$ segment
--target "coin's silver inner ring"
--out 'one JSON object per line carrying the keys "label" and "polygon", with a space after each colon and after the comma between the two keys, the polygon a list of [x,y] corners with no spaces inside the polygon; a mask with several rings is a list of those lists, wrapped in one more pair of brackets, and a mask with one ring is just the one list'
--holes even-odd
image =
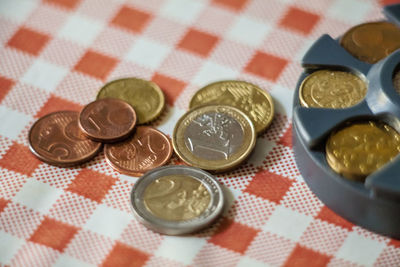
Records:
{"label": "coin's silver inner ring", "polygon": [[[182,234],[196,231],[209,225],[219,216],[222,211],[224,204],[224,199],[222,189],[216,179],[210,174],[202,170],[193,167],[176,165],[177,166],[168,166],[160,167],[149,172],[142,176],[136,183],[132,189],[131,194],[131,207],[136,217],[145,225],[159,232],[170,234]],[[207,208],[198,216],[192,219],[183,221],[172,221],[164,220],[152,214],[143,203],[143,195],[145,190],[151,183],[157,179],[169,175],[185,175],[197,180],[207,189],[210,195],[210,202]]]}

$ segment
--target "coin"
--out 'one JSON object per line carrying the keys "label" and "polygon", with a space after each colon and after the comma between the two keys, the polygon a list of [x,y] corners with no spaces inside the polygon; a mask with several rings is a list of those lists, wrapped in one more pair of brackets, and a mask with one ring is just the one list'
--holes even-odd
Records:
{"label": "coin", "polygon": [[230,106],[214,105],[196,107],[183,115],[176,124],[173,135],[173,146],[176,153],[184,162],[192,166],[211,171],[224,171],[234,168],[247,158],[255,146],[256,136],[255,130],[252,122],[246,115],[238,109]]}
{"label": "coin", "polygon": [[50,164],[64,167],[82,163],[92,158],[98,153],[101,148],[101,143],[90,140],[80,131],[78,124],[78,112],[72,111],[61,111],[57,112],[51,113],[42,117],[34,123],[29,132],[28,138],[31,152],[41,160]]}
{"label": "coin", "polygon": [[131,106],[123,100],[111,98],[107,98],[94,101],[84,107],[79,116],[79,126],[83,133],[89,138],[95,141],[104,142],[112,142],[119,141],[127,137],[134,129],[136,122],[136,113],[132,106]]}
{"label": "coin", "polygon": [[355,123],[341,129],[331,134],[326,144],[326,156],[329,166],[335,171],[348,179],[362,181],[369,175],[380,168],[399,154],[400,150],[400,134],[390,126],[382,122],[377,122],[372,121]]}
{"label": "coin", "polygon": [[393,85],[396,91],[400,94],[400,69],[399,67],[393,78]]}
{"label": "coin", "polygon": [[388,22],[374,22],[372,23],[368,23],[357,25],[346,32],[342,37],[340,41],[341,46],[347,50],[353,56],[362,61],[373,64],[384,58],[396,50],[400,48],[400,28],[393,24]]}
{"label": "coin", "polygon": [[365,82],[357,76],[349,72],[329,70],[320,70],[314,72],[305,78],[302,83],[299,90],[299,96],[301,105],[306,107],[327,108],[332,108],[336,109],[343,108],[347,108],[355,105],[365,98],[367,91],[367,87]]}
{"label": "coin", "polygon": [[171,165],[157,168],[143,175],[135,184],[131,192],[131,203],[134,214],[139,221],[152,230],[165,234],[174,235],[185,234],[197,231],[208,226],[219,217],[223,210],[224,202],[224,198],[222,189],[217,180],[210,174],[202,170],[188,166],[176,165]]}
{"label": "coin", "polygon": [[163,93],[157,84],[152,82],[136,78],[126,78],[112,81],[103,86],[98,93],[97,99],[108,98],[118,98],[127,102],[135,109],[138,120],[138,124],[142,124],[147,123],[157,118],[163,111],[165,104],[165,99]]}
{"label": "coin", "polygon": [[253,84],[242,81],[220,81],[208,85],[197,91],[190,101],[189,108],[191,109],[195,107],[207,104],[222,105],[226,105],[236,107],[246,114],[252,121],[258,134],[262,133],[271,123],[274,116],[274,105],[271,96],[265,91]]}
{"label": "coin", "polygon": [[108,144],[105,145],[104,151],[107,162],[116,170],[121,173],[135,176],[139,176],[150,170],[163,165],[170,159],[173,150],[170,139],[166,135],[154,128],[149,126],[138,126],[134,135],[128,139],[120,143]]}

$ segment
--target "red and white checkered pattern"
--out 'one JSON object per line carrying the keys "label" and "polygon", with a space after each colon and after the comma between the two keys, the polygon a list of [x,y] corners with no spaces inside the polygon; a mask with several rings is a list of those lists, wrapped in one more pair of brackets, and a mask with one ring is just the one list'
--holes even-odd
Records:
{"label": "red and white checkered pattern", "polygon": [[[302,70],[299,62],[306,49],[323,33],[336,37],[357,23],[381,19],[381,5],[398,2],[393,0],[379,2],[363,0],[145,0],[0,0],[0,266],[11,266],[268,266],[400,266],[400,241],[377,235],[352,224],[335,214],[318,200],[304,183],[294,161],[291,140],[291,106],[295,85]],[[59,168],[42,163],[29,152],[26,135],[33,122],[42,115],[61,109],[79,110],[94,98],[101,85],[113,79],[131,76],[152,80],[160,85],[166,96],[168,106],[165,113],[153,124],[170,136],[177,119],[184,113],[193,92],[210,82],[225,79],[241,79],[255,83],[272,95],[276,105],[276,117],[267,132],[258,138],[257,147],[249,160],[236,170],[218,176],[226,191],[227,206],[222,217],[215,224],[199,233],[183,237],[163,236],[148,230],[133,218],[129,205],[129,191],[138,178],[121,175],[108,166],[102,153],[91,161],[77,168]],[[171,162],[181,164],[176,157]]]}

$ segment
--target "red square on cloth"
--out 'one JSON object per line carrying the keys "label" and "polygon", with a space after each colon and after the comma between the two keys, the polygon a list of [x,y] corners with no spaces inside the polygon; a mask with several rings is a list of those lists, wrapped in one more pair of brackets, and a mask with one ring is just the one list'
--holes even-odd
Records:
{"label": "red square on cloth", "polygon": [[82,169],[80,172],[71,183],[66,190],[73,192],[90,199],[99,203],[100,203],[105,196],[114,184],[115,183],[115,179],[107,175],[88,169]]}
{"label": "red square on cloth", "polygon": [[115,17],[113,19],[111,23],[117,26],[134,32],[137,33],[141,32],[142,30],[148,23],[150,21],[151,15],[147,13],[140,10],[125,6],[123,6],[119,11]]}
{"label": "red square on cloth", "polygon": [[66,248],[68,244],[74,236],[78,231],[78,228],[75,227],[62,222],[57,221],[49,218],[45,218],[30,238],[29,240],[33,242],[41,244],[52,248],[61,252]]}
{"label": "red square on cloth", "polygon": [[240,10],[245,6],[248,1],[249,0],[214,0],[213,2],[221,5],[232,9],[237,11]]}
{"label": "red square on cloth", "polygon": [[0,198],[0,213],[2,212],[10,201],[3,198]]}
{"label": "red square on cloth", "polygon": [[167,103],[172,106],[175,101],[182,91],[186,85],[184,82],[173,78],[162,74],[157,73],[152,77],[152,81],[159,85],[166,97]]}
{"label": "red square on cloth", "polygon": [[85,54],[75,66],[74,68],[75,70],[99,79],[104,80],[116,65],[118,61],[114,58],[104,55],[94,51],[87,51]]}
{"label": "red square on cloth", "polygon": [[51,3],[68,9],[72,9],[81,1],[79,0],[46,0],[43,2]]}
{"label": "red square on cloth", "polygon": [[245,191],[254,195],[268,200],[278,204],[285,195],[289,189],[293,182],[292,181],[277,174],[270,172],[266,170],[261,171],[257,172],[253,179],[250,182],[245,190]]}
{"label": "red square on cloth", "polygon": [[206,56],[210,53],[217,43],[219,39],[218,37],[195,29],[190,29],[183,38],[178,45],[181,48],[194,53],[202,56]]}
{"label": "red square on cloth", "polygon": [[245,69],[246,71],[261,77],[272,81],[276,81],[279,77],[281,73],[288,63],[287,60],[276,56],[258,51],[248,64]]}
{"label": "red square on cloth", "polygon": [[349,222],[335,213],[330,209],[326,206],[323,206],[320,211],[317,217],[318,218],[322,220],[342,227],[346,229],[351,230],[353,226],[353,224]]}
{"label": "red square on cloth", "polygon": [[330,256],[320,253],[317,252],[299,245],[297,245],[283,266],[288,267],[296,266],[303,267],[301,266],[308,267],[315,267],[326,266],[330,260],[331,258]]}
{"label": "red square on cloth", "polygon": [[0,102],[1,102],[13,86],[14,85],[14,81],[10,79],[0,76]]}
{"label": "red square on cloth", "polygon": [[214,244],[234,251],[240,253],[244,253],[259,231],[246,225],[236,222],[226,218],[221,224],[221,225],[216,232],[209,241]]}
{"label": "red square on cloth", "polygon": [[24,27],[21,27],[10,39],[7,44],[9,46],[30,54],[34,55],[38,55],[51,38],[47,35]]}
{"label": "red square on cloth", "polygon": [[79,111],[83,108],[82,107],[81,105],[70,101],[59,97],[54,95],[52,95],[42,107],[35,116],[35,117],[39,117],[38,118],[50,113],[62,110],[66,110]]}
{"label": "red square on cloth", "polygon": [[144,265],[150,256],[147,254],[139,250],[125,245],[121,243],[117,242],[101,266],[108,267],[116,267],[114,266],[123,267],[140,267]]}
{"label": "red square on cloth", "polygon": [[319,16],[315,14],[295,7],[291,7],[284,17],[282,19],[280,22],[280,26],[283,26],[294,31],[299,32],[305,34],[309,34],[320,19],[320,17]]}
{"label": "red square on cloth", "polygon": [[21,144],[17,143],[13,143],[13,144],[6,153],[0,160],[0,166],[4,168],[30,176],[34,171],[42,162],[34,156],[29,150],[29,148]]}

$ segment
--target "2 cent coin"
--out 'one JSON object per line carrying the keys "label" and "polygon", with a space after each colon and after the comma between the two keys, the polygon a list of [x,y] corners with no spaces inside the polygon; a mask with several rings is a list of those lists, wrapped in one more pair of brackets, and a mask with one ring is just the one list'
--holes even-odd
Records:
{"label": "2 cent coin", "polygon": [[134,129],[136,122],[136,113],[132,106],[120,99],[108,98],[103,98],[95,101],[85,106],[79,116],[79,126],[83,133],[89,138],[95,141],[104,142],[114,142],[119,141],[127,137]]}
{"label": "2 cent coin", "polygon": [[170,159],[173,150],[170,139],[164,134],[155,128],[148,126],[139,126],[133,136],[119,143],[109,144],[105,145],[104,151],[107,162],[116,170],[121,173],[134,176],[139,176],[152,169],[164,165]]}
{"label": "2 cent coin", "polygon": [[44,116],[34,123],[29,132],[28,138],[31,152],[41,160],[50,164],[63,167],[70,166],[82,163],[92,158],[98,153],[101,148],[101,143],[90,140],[80,131],[78,124],[78,112],[72,111],[59,111]]}

